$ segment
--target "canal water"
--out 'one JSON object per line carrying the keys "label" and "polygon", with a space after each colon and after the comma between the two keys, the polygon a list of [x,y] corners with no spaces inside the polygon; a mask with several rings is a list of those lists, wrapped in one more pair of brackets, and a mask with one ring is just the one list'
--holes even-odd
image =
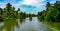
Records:
{"label": "canal water", "polygon": [[16,21],[8,21],[0,23],[0,31],[48,31],[48,26],[43,24],[43,23],[38,20],[37,17],[32,17],[32,20],[29,20],[29,18],[27,18],[23,20],[22,19],[22,23],[20,20]]}

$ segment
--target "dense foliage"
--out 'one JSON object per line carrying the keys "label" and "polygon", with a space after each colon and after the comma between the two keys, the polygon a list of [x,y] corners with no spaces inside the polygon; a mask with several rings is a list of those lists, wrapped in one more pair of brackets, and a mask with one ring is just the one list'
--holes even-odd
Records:
{"label": "dense foliage", "polygon": [[16,7],[14,7],[9,3],[5,5],[7,6],[6,7],[2,9],[1,7],[0,10],[0,21],[3,21],[7,19],[19,19],[17,18],[21,19],[25,19],[26,17],[35,16],[37,15],[32,14],[28,14],[25,12],[21,12],[19,7],[16,11],[15,8]]}
{"label": "dense foliage", "polygon": [[40,12],[38,12],[38,19],[42,21],[47,21],[56,22],[60,22],[60,1],[56,1],[56,3],[52,4],[51,5],[48,1],[46,5],[46,10],[44,10]]}

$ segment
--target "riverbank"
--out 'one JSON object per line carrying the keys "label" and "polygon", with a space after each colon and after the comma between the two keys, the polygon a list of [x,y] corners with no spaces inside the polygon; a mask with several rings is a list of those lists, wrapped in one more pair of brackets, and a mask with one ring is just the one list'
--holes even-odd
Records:
{"label": "riverbank", "polygon": [[44,21],[43,23],[49,26],[49,28],[55,31],[60,31],[60,23],[56,22],[52,22]]}

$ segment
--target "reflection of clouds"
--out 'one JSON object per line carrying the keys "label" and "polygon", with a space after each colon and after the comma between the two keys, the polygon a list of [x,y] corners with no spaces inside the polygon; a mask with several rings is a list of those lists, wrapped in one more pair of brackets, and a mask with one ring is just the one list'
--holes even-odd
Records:
{"label": "reflection of clouds", "polygon": [[21,25],[20,26],[20,31],[26,31],[24,30],[29,31],[42,31],[46,30],[47,27],[41,23],[37,21],[39,20],[35,17],[33,17],[31,22],[30,20],[29,22],[29,18],[28,18],[24,21],[26,22]]}

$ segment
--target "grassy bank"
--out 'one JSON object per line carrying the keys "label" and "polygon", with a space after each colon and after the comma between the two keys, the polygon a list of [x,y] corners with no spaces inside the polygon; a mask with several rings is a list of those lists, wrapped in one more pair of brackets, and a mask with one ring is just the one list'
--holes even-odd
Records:
{"label": "grassy bank", "polygon": [[43,23],[49,26],[51,28],[47,30],[52,31],[54,30],[55,31],[57,30],[60,31],[60,23],[58,22],[47,21],[43,20],[45,21],[41,21],[40,17],[38,17],[38,20]]}
{"label": "grassy bank", "polygon": [[38,12],[38,19],[43,22],[43,23],[49,25],[47,26],[53,27],[51,29],[55,30],[59,30],[60,31],[60,1],[56,1],[53,5],[53,7],[50,2],[47,2],[46,6],[46,10],[44,10],[40,12]]}
{"label": "grassy bank", "polygon": [[48,25],[48,26],[52,27],[52,29],[60,31],[60,23],[56,22],[52,22],[44,21],[43,23]]}

